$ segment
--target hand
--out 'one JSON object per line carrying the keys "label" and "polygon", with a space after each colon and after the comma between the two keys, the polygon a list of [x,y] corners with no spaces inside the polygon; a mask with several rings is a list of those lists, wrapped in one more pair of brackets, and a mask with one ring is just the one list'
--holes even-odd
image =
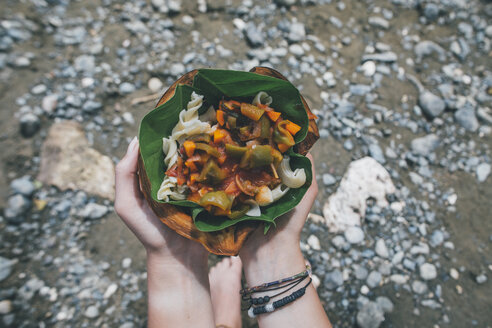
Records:
{"label": "hand", "polygon": [[264,250],[272,256],[272,252],[276,250],[284,250],[288,247],[299,248],[300,236],[301,231],[318,193],[318,187],[316,179],[312,156],[309,153],[306,157],[310,159],[312,166],[312,170],[313,176],[311,185],[301,201],[296,207],[289,212],[276,219],[276,227],[273,225],[265,236],[262,225],[248,238],[240,252],[241,258],[247,260],[255,254]]}
{"label": "hand", "polygon": [[150,208],[141,191],[139,181],[137,174],[137,165],[139,150],[139,144],[137,138],[134,138],[129,145],[127,152],[116,167],[116,179],[115,183],[116,189],[115,202],[114,207],[116,212],[144,246],[148,253],[176,257],[182,257],[187,258],[195,256],[200,257],[207,257],[207,252],[200,244],[182,237],[163,224]]}

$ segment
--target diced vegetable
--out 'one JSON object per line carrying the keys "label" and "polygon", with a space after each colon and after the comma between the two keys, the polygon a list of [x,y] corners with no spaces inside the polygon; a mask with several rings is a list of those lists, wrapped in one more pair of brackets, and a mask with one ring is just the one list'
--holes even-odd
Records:
{"label": "diced vegetable", "polygon": [[222,126],[225,124],[225,120],[224,111],[220,110],[217,110],[216,113],[217,122]]}
{"label": "diced vegetable", "polygon": [[270,122],[268,118],[264,115],[263,115],[260,120],[261,131],[260,138],[263,139],[269,139],[270,137]]}
{"label": "diced vegetable", "polygon": [[198,135],[193,135],[188,138],[189,141],[200,142],[209,143],[211,140],[211,136],[207,134],[196,134]]}
{"label": "diced vegetable", "polygon": [[194,152],[196,148],[196,144],[193,141],[187,140],[183,143],[183,146],[185,150],[187,157],[189,157],[193,156]]}
{"label": "diced vegetable", "polygon": [[225,147],[225,151],[227,155],[232,157],[233,158],[240,159],[248,149],[247,147],[236,146],[231,144],[226,144]]}
{"label": "diced vegetable", "polygon": [[261,117],[265,111],[254,105],[246,103],[241,103],[241,113],[245,116],[253,120],[254,121],[258,121]]}
{"label": "diced vegetable", "polygon": [[205,165],[201,172],[201,173],[197,180],[199,182],[205,182],[210,184],[215,185],[223,181],[226,177],[227,176],[226,172],[222,169],[218,167],[214,160],[209,160]]}
{"label": "diced vegetable", "polygon": [[254,147],[251,150],[251,154],[249,167],[252,168],[262,167],[263,166],[268,165],[273,162],[272,152],[272,148],[270,146],[266,145],[260,146],[259,145]]}
{"label": "diced vegetable", "polygon": [[291,146],[287,146],[289,145],[279,143],[278,145],[277,145],[280,151],[281,152],[283,153],[287,151],[290,147]]}
{"label": "diced vegetable", "polygon": [[191,172],[197,172],[198,170],[198,169],[194,161],[188,161],[188,159],[185,163],[185,166],[189,168]]}
{"label": "diced vegetable", "polygon": [[219,129],[215,130],[213,135],[214,137],[214,143],[219,143],[226,138],[229,134],[226,130],[222,129]]}
{"label": "diced vegetable", "polygon": [[237,124],[237,118],[231,115],[227,117],[227,124],[229,129],[235,129]]}
{"label": "diced vegetable", "polygon": [[295,142],[292,136],[288,130],[287,131],[286,126],[288,123],[287,119],[276,123],[275,128],[273,134],[273,140],[279,144],[284,144],[288,146],[292,146],[296,143]]}
{"label": "diced vegetable", "polygon": [[196,143],[196,150],[201,150],[205,151],[208,154],[217,158],[221,157],[219,151],[215,148],[207,144],[201,143]]}
{"label": "diced vegetable", "polygon": [[301,128],[300,126],[288,120],[285,120],[288,122],[285,127],[293,136],[297,134],[297,132],[299,132]]}
{"label": "diced vegetable", "polygon": [[266,113],[269,118],[274,122],[276,122],[280,116],[282,114],[279,112],[271,111],[267,111]]}
{"label": "diced vegetable", "polygon": [[227,100],[222,100],[219,104],[219,108],[226,110],[232,111],[239,110],[242,104],[236,101],[232,100],[225,101]]}
{"label": "diced vegetable", "polygon": [[214,206],[228,213],[230,213],[230,212],[232,205],[232,201],[224,191],[216,191],[214,192],[210,192],[204,195],[200,200],[200,205],[204,207]]}

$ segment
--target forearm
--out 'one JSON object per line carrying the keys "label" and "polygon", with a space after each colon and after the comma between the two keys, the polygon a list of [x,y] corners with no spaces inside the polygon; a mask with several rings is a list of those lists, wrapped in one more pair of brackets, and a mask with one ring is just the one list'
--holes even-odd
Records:
{"label": "forearm", "polygon": [[182,262],[175,259],[171,259],[150,253],[147,257],[148,301],[148,327],[215,327],[210,296],[206,257],[199,260],[190,257]]}
{"label": "forearm", "polygon": [[[291,276],[305,270],[305,262],[297,241],[283,241],[275,244],[261,247],[257,249],[253,256],[242,256],[244,271],[248,286],[253,286]],[[278,309],[271,313],[262,314],[257,317],[259,326],[263,328],[274,327],[330,327],[331,325],[321,304],[318,296],[314,288],[311,283],[306,290],[305,295],[296,300],[292,303]],[[309,281],[305,279],[296,288],[279,297],[284,297],[303,286]]]}

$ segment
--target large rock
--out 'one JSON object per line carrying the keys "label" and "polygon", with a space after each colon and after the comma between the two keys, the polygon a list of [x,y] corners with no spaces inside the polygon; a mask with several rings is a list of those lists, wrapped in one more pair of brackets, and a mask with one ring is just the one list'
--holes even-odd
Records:
{"label": "large rock", "polygon": [[395,187],[388,172],[384,168],[384,167],[371,157],[366,157],[351,163],[336,192],[330,196],[324,206],[323,211],[327,226],[331,232],[345,231],[348,227],[355,226],[360,226],[361,218],[365,213],[366,209],[366,201],[369,197],[375,199],[378,206],[383,207],[388,205],[386,198],[386,194],[391,194],[395,192]]}
{"label": "large rock", "polygon": [[84,133],[83,129],[78,123],[70,121],[63,122],[54,124],[50,129],[47,137],[42,147],[40,171],[37,179],[46,184],[53,185],[62,190],[72,189],[85,191],[91,194],[114,200],[114,174],[115,176],[114,164],[110,158],[101,154],[90,147]]}

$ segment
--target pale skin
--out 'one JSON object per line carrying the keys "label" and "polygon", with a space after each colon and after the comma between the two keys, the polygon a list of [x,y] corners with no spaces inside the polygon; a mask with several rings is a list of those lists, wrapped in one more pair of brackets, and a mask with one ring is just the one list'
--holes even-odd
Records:
{"label": "pale skin", "polygon": [[[147,255],[148,301],[148,327],[216,327],[216,325],[225,325],[229,327],[241,327],[239,307],[240,301],[239,295],[241,272],[241,260],[248,286],[252,286],[292,275],[305,270],[305,262],[299,247],[300,233],[317,193],[317,186],[315,177],[310,188],[301,202],[295,209],[277,220],[277,229],[271,229],[265,237],[262,229],[257,229],[247,241],[241,251],[238,258],[227,258],[221,262],[208,273],[208,253],[201,245],[180,236],[162,224],[147,204],[140,190],[137,173],[138,142],[135,138],[129,145],[127,152],[116,168],[116,186],[115,209],[119,216],[145,247]],[[304,296],[292,303],[271,313],[258,316],[259,327],[331,327],[314,287],[310,284]]]}

